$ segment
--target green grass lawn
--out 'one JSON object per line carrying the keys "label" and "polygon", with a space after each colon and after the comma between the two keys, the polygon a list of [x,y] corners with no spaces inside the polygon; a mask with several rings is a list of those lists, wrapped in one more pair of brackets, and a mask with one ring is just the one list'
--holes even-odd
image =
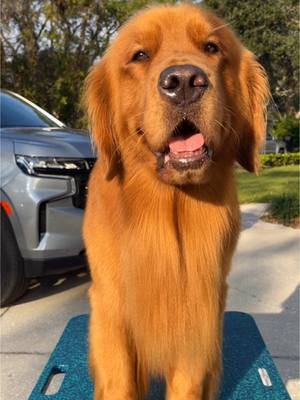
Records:
{"label": "green grass lawn", "polygon": [[259,176],[245,172],[240,169],[236,171],[238,186],[238,190],[240,203],[269,202],[275,197],[283,195],[290,195],[299,197],[299,166],[294,165],[280,167],[266,168],[261,171]]}

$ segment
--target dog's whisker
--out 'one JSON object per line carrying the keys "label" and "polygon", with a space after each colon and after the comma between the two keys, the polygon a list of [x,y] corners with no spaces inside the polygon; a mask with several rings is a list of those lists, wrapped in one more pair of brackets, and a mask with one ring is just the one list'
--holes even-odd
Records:
{"label": "dog's whisker", "polygon": [[[217,93],[215,98],[217,102],[218,103],[222,106],[223,110],[227,111],[228,113],[234,117],[237,117],[238,115],[236,111],[235,112],[227,106],[224,104],[224,100],[220,99]],[[245,109],[245,108],[240,105],[239,108],[239,113],[243,115],[246,119],[247,118],[249,111]]]}
{"label": "dog's whisker", "polygon": [[129,132],[129,134],[126,138],[122,139],[119,139],[119,142],[117,146],[116,147],[116,151],[120,150],[123,145],[127,143],[131,138],[135,136],[140,138],[144,136],[145,134],[146,133],[142,132],[141,128],[137,128],[139,129],[132,132]]}
{"label": "dog's whisker", "polygon": [[214,28],[211,32],[212,33],[216,32],[216,31],[226,27],[229,26],[231,26],[231,23],[229,22],[224,24],[223,24]]}
{"label": "dog's whisker", "polygon": [[157,112],[155,111],[157,111],[155,106],[150,106],[152,107],[147,106],[142,112],[135,114],[131,114],[130,116],[130,120],[134,120],[138,117],[142,116],[147,113]]}
{"label": "dog's whisker", "polygon": [[[144,132],[138,134],[136,130],[134,132],[130,134],[124,139],[119,141],[119,142],[111,156],[112,160],[118,151],[122,150],[123,157],[129,154],[135,158],[137,158],[137,152],[135,152],[136,147],[137,147],[143,138],[144,138],[145,134]],[[123,145],[127,143],[133,136],[137,136],[137,140],[134,144],[136,145],[132,146],[123,147],[125,146]]]}
{"label": "dog's whisker", "polygon": [[215,122],[225,130],[228,130],[238,136],[238,135],[237,131],[233,128],[229,122],[225,120],[222,122],[221,123],[218,119],[214,119]]}

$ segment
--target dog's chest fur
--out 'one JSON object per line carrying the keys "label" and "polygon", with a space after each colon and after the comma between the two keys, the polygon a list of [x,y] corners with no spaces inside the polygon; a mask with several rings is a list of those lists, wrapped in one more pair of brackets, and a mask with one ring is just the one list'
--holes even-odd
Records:
{"label": "dog's chest fur", "polygon": [[[239,218],[238,205],[229,207],[232,201],[216,204],[201,200],[196,196],[192,196],[183,191],[175,189],[163,191],[140,187],[138,192],[129,191],[130,196],[124,191],[123,220],[125,234],[121,242],[121,269],[125,283],[126,299],[126,308],[128,312],[130,328],[138,349],[140,341],[145,354],[140,356],[149,361],[153,369],[164,370],[167,366],[163,367],[163,360],[176,358],[177,348],[186,345],[186,352],[191,358],[206,352],[204,347],[210,348],[216,346],[217,340],[210,332],[219,332],[221,298],[233,251],[237,240],[239,228]],[[162,354],[167,350],[169,354]]]}

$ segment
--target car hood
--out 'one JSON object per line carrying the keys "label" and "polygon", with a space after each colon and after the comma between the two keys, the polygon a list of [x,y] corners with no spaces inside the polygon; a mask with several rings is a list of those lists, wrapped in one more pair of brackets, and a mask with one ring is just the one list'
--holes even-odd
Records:
{"label": "car hood", "polygon": [[96,156],[94,150],[93,152],[91,141],[88,133],[70,128],[1,128],[1,137],[12,141],[14,144],[15,153],[25,155],[45,157],[58,157],[95,158]]}

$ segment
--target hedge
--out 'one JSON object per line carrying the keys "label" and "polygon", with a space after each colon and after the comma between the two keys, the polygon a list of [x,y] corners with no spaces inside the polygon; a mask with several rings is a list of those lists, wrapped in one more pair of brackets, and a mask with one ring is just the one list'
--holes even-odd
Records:
{"label": "hedge", "polygon": [[262,154],[261,157],[261,166],[264,167],[284,166],[285,165],[299,165],[300,161],[300,152],[296,153],[292,153],[276,154]]}

